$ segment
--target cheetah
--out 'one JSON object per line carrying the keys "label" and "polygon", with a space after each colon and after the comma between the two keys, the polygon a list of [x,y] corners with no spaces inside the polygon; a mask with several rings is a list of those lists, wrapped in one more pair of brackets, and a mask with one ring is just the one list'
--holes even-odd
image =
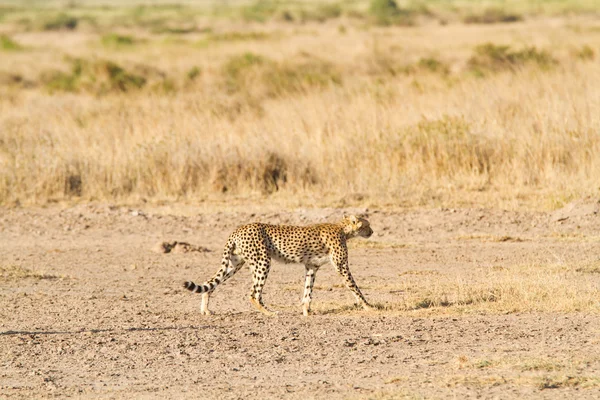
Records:
{"label": "cheetah", "polygon": [[209,297],[216,287],[230,278],[247,262],[252,273],[253,285],[249,300],[257,310],[267,315],[277,314],[265,307],[262,298],[262,291],[270,269],[272,259],[285,263],[301,263],[305,265],[305,284],[302,302],[304,317],[309,315],[313,287],[316,273],[321,266],[331,262],[344,280],[346,285],[353,293],[358,303],[365,309],[372,309],[356,284],[349,270],[348,259],[347,240],[358,236],[368,238],[374,233],[366,219],[352,215],[344,217],[339,223],[327,223],[305,226],[291,226],[254,223],[238,227],[230,236],[224,248],[221,267],[211,279],[200,285],[188,281],[183,284],[185,288],[195,293],[202,293],[201,314],[206,315],[213,314],[208,309]]}

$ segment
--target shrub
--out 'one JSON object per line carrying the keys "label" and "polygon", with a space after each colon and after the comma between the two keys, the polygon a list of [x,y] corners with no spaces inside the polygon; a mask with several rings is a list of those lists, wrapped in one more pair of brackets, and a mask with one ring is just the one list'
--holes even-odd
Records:
{"label": "shrub", "polygon": [[513,70],[526,64],[535,64],[542,68],[549,68],[558,63],[546,50],[537,50],[537,48],[532,46],[519,51],[512,51],[509,46],[486,43],[475,48],[474,55],[469,59],[468,64],[471,71],[479,74],[483,74],[487,71],[495,72],[508,69]]}
{"label": "shrub", "polygon": [[253,69],[257,66],[265,63],[265,59],[261,56],[248,52],[241,55],[232,57],[223,67],[227,89],[231,92],[242,90],[245,85],[244,81],[249,71]]}
{"label": "shrub", "polygon": [[201,69],[199,68],[200,67],[194,66],[187,72],[186,76],[188,80],[192,81],[196,79],[200,74],[201,73]]}
{"label": "shrub", "polygon": [[116,90],[124,92],[133,89],[138,89],[144,86],[146,82],[146,78],[142,77],[142,76],[129,73],[115,63],[109,61],[105,62],[99,62],[95,67],[108,75],[108,88],[111,90]]}
{"label": "shrub", "polygon": [[229,41],[240,41],[257,40],[261,40],[265,39],[269,37],[268,33],[258,31],[248,32],[240,32],[232,31],[234,32],[215,33],[208,35],[207,40],[212,41],[220,41],[224,42]]}
{"label": "shrub", "polygon": [[331,64],[318,60],[312,60],[295,64],[291,63],[277,63],[252,53],[246,53],[239,56],[232,57],[224,66],[225,81],[227,89],[231,92],[247,92],[251,91],[258,92],[262,95],[273,96],[298,92],[308,88],[321,88],[331,84],[341,84],[341,79],[340,75]]}
{"label": "shrub", "polygon": [[428,57],[430,58],[421,58],[417,64],[417,67],[421,70],[423,70],[434,73],[449,74],[449,67],[442,62],[434,58]]}
{"label": "shrub", "polygon": [[78,20],[76,17],[61,13],[44,21],[42,27],[43,30],[75,30],[78,24]]}
{"label": "shrub", "polygon": [[574,51],[574,56],[579,59],[585,61],[589,61],[594,59],[595,57],[595,53],[593,49],[589,46],[588,45],[584,45],[583,47]]}
{"label": "shrub", "polygon": [[260,22],[264,22],[271,18],[277,11],[277,6],[274,2],[266,0],[259,0],[253,4],[246,7],[242,8],[241,12],[242,18],[248,21]]}
{"label": "shrub", "polygon": [[99,94],[105,93],[110,91],[125,92],[135,89],[140,89],[146,84],[147,79],[143,76],[127,72],[124,68],[111,61],[101,61],[91,62],[80,59],[75,59],[71,61],[71,72],[67,73],[59,71],[55,71],[45,74],[42,79],[45,81],[46,88],[52,92],[57,91],[90,91]]}
{"label": "shrub", "polygon": [[109,33],[102,36],[101,41],[102,44],[107,47],[122,47],[131,46],[135,44],[136,40],[132,36],[126,35],[121,35],[114,33]]}
{"label": "shrub", "polygon": [[20,45],[8,36],[6,35],[0,35],[0,50],[7,51],[14,51],[21,50],[22,46]]}
{"label": "shrub", "polygon": [[299,19],[304,22],[309,21],[324,22],[330,19],[339,18],[342,13],[342,9],[340,5],[334,3],[332,4],[322,4],[313,9],[301,10]]}
{"label": "shrub", "polygon": [[331,84],[341,84],[341,77],[337,70],[329,63],[317,60],[311,60],[311,61],[295,64],[271,65],[269,69],[263,74],[263,80],[266,85],[268,94],[271,95],[279,95],[298,92],[311,88],[324,88]]}
{"label": "shrub", "polygon": [[282,189],[290,180],[292,184],[309,185],[314,185],[317,181],[315,172],[304,162],[299,162],[295,160],[286,159],[274,152],[269,152],[257,159],[246,159],[241,162],[238,160],[227,160],[217,169],[213,172],[210,180],[214,190],[222,192],[238,191],[240,186],[247,185],[254,190],[258,190],[266,194],[270,194]]}
{"label": "shrub", "polygon": [[369,13],[374,22],[378,25],[414,25],[414,13],[407,9],[400,8],[397,4],[395,0],[372,0],[369,9]]}
{"label": "shrub", "polygon": [[518,15],[518,14],[506,12],[505,10],[498,8],[489,8],[478,14],[470,14],[464,17],[463,22],[469,24],[483,24],[504,23],[517,22],[522,20],[522,16]]}

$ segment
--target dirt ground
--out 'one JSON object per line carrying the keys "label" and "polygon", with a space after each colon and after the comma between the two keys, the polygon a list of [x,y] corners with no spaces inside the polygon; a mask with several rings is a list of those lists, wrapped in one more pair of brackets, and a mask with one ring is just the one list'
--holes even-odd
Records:
{"label": "dirt ground", "polygon": [[[396,307],[408,293],[400,286],[408,274],[429,273],[446,280],[461,274],[468,281],[470,271],[532,263],[542,264],[596,262],[600,259],[600,218],[598,202],[577,202],[555,212],[518,212],[480,209],[380,210],[303,209],[286,212],[237,207],[237,211],[219,212],[193,207],[160,206],[132,208],[96,204],[34,209],[0,209],[0,398],[76,397],[81,398],[204,398],[235,399],[272,398],[296,399],[315,398],[600,398],[600,312],[591,310],[560,312],[482,312],[440,307],[427,310]],[[325,266],[317,274],[313,317],[302,318],[300,301],[304,271],[302,266],[275,264],[265,287],[265,303],[280,314],[271,318],[253,311],[246,298],[250,288],[250,274],[245,268],[215,292],[211,304],[214,316],[199,315],[200,296],[185,291],[181,286],[186,279],[201,283],[218,269],[222,247],[234,226],[251,221],[303,224],[337,220],[344,212],[366,212],[375,232],[370,245],[357,243],[350,250],[350,268],[368,300],[385,307],[375,313],[352,309],[353,297],[331,267]],[[160,253],[152,250],[158,242],[175,240],[191,243],[199,251]],[[600,273],[589,273],[587,279],[600,287]]]}

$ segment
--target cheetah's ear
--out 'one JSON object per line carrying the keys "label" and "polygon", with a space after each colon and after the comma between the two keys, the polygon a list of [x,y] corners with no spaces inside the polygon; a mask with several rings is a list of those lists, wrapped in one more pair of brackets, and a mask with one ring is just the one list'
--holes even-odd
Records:
{"label": "cheetah's ear", "polygon": [[358,218],[354,215],[348,215],[350,216],[346,216],[345,219],[350,222],[354,224],[356,224],[358,222]]}

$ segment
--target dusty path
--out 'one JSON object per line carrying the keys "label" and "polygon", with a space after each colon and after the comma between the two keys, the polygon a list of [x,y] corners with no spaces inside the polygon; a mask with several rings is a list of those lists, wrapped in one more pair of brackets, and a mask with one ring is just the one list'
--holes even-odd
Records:
{"label": "dusty path", "polygon": [[[584,266],[563,275],[596,294],[600,289],[600,268],[600,217],[596,203],[585,203],[549,214],[482,210],[411,210],[396,212],[369,209],[369,218],[376,233],[369,242],[355,243],[350,252],[352,272],[368,299],[387,308],[373,313],[351,309],[352,296],[331,267],[318,272],[314,304],[316,315],[307,319],[301,317],[302,266],[276,264],[266,285],[266,302],[281,315],[272,319],[253,312],[245,298],[249,289],[249,272],[244,270],[216,291],[211,307],[218,315],[203,318],[198,311],[200,298],[179,288],[183,280],[201,281],[217,270],[222,246],[229,232],[240,223],[255,220],[296,224],[337,219],[341,211],[324,209],[277,213],[176,211],[161,209],[132,209],[95,205],[33,210],[0,209],[0,391],[1,397],[166,398],[364,398],[598,398],[600,394],[600,298],[571,306],[567,297],[542,299],[540,308],[505,310],[501,298],[490,305],[448,303],[444,307],[410,302],[430,285],[443,285],[445,281],[484,282],[490,271],[506,270],[506,277],[519,272],[515,265]],[[161,240],[177,240],[208,248],[208,252],[158,254],[150,249]]]}

